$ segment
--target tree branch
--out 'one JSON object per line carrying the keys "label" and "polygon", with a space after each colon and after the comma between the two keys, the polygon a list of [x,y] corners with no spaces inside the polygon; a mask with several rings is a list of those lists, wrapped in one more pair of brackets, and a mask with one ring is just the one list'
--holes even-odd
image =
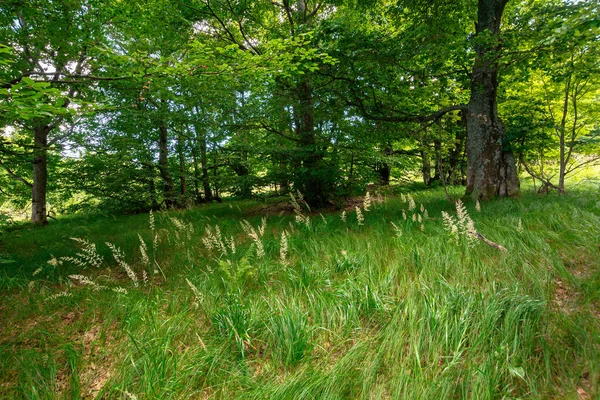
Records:
{"label": "tree branch", "polygon": [[34,187],[33,186],[32,183],[29,182],[22,177],[13,172],[13,171],[0,160],[0,166],[13,178],[23,183],[30,188]]}

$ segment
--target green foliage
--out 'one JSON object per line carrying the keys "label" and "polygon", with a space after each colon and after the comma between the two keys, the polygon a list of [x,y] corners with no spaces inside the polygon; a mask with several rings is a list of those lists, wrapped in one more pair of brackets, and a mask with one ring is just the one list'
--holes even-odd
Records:
{"label": "green foliage", "polygon": [[[152,227],[148,215],[65,217],[44,229],[24,226],[2,238],[0,260],[15,260],[0,264],[0,286],[5,292],[0,307],[4,335],[0,346],[0,397],[122,397],[193,397],[207,394],[217,398],[369,398],[374,395],[413,398],[494,398],[503,396],[544,398],[585,393],[592,398],[598,394],[598,337],[600,322],[597,317],[600,204],[596,186],[581,184],[567,197],[535,195],[529,183],[522,198],[483,203],[479,212],[473,203],[465,205],[479,232],[508,249],[504,253],[479,241],[472,246],[457,245],[445,232],[441,212],[454,212],[454,205],[444,200],[442,188],[411,193],[416,207],[406,198],[407,187],[396,188],[404,195],[373,202],[361,227],[349,212],[345,223],[337,212],[311,217],[311,229],[300,228],[292,215],[269,215],[261,238],[266,256],[254,259],[255,243],[239,225],[244,218],[254,227],[261,225],[263,203],[245,201],[206,205],[188,211],[155,212]],[[154,260],[163,273],[152,274],[136,286],[117,264],[105,242],[115,243],[137,276],[148,269],[139,251],[141,234],[151,254],[153,233],[159,233]],[[87,238],[107,264],[92,268],[59,261],[82,251],[69,237]],[[207,225],[214,231],[217,222],[222,237],[236,240],[236,252],[210,249],[204,243]],[[126,294],[87,285],[68,277],[86,273],[97,285],[126,288]],[[288,235],[287,263],[280,263],[280,236],[284,229]],[[423,231],[412,220],[413,213],[425,215]],[[449,187],[452,196],[462,193],[461,187]],[[401,228],[400,236],[391,223]]]}

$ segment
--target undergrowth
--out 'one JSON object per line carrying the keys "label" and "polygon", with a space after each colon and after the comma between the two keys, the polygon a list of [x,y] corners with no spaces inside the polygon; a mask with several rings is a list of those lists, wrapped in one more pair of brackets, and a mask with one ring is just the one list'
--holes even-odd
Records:
{"label": "undergrowth", "polygon": [[[0,288],[4,293],[0,306],[0,395],[4,398],[256,398],[293,399],[590,398],[600,397],[600,198],[596,190],[585,188],[564,197],[531,195],[488,203],[450,204],[440,190],[368,196],[345,210],[320,214],[308,208],[299,193],[289,199],[292,212],[261,216],[257,202],[230,202],[190,210],[118,217],[75,217],[63,219],[43,229],[21,228],[5,233],[0,249]],[[507,250],[490,247],[477,238],[478,233]]]}

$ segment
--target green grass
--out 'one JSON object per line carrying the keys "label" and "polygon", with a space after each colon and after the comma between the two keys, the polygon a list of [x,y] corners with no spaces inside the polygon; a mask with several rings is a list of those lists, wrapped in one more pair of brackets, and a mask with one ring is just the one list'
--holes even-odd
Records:
{"label": "green grass", "polygon": [[[520,198],[484,203],[479,213],[473,204],[466,205],[478,231],[508,250],[503,252],[479,242],[472,246],[465,237],[456,242],[443,226],[441,212],[455,213],[440,189],[413,193],[418,210],[422,203],[430,216],[420,226],[399,196],[389,195],[366,212],[364,226],[358,226],[355,212],[348,209],[345,223],[337,212],[311,216],[308,227],[276,208],[267,208],[267,225],[261,241],[267,256],[257,258],[255,245],[239,223],[245,217],[258,232],[265,205],[257,202],[231,202],[182,211],[155,214],[158,245],[154,251],[148,215],[76,217],[63,218],[42,230],[26,226],[6,232],[1,238],[0,258],[15,262],[0,264],[0,333],[0,398],[118,398],[391,399],[600,398],[600,196],[596,187],[579,185],[567,197],[524,195]],[[84,238],[95,244],[104,261],[99,268],[78,266],[66,261],[53,267],[47,261],[81,253],[81,246],[70,237]],[[207,225],[235,241],[235,255],[224,239],[227,255],[216,249],[209,250],[203,242]],[[137,288],[115,261],[105,241],[120,248],[141,282]],[[97,290],[68,277],[82,273],[104,288]],[[281,231],[288,231],[288,252],[284,264],[280,259]],[[150,263],[144,266],[138,233],[147,245]],[[402,229],[398,237],[392,222]],[[124,287],[126,294],[111,290]],[[142,271],[149,275],[144,285]]]}

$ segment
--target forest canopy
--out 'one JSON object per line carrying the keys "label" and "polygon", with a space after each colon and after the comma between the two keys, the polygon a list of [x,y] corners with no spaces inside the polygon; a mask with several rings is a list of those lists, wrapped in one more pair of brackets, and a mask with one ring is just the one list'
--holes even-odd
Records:
{"label": "forest canopy", "polygon": [[600,159],[600,17],[598,1],[516,0],[405,1],[401,0],[184,0],[106,0],[5,0],[0,7],[0,214],[7,218],[18,210],[26,210],[33,223],[46,224],[50,215],[98,209],[129,213],[162,208],[182,208],[231,196],[243,198],[300,191],[310,206],[323,206],[364,191],[368,184],[382,185],[418,179],[426,185],[464,185],[466,194],[481,200],[519,195],[521,176],[532,177],[540,191],[566,193],[565,178]]}

